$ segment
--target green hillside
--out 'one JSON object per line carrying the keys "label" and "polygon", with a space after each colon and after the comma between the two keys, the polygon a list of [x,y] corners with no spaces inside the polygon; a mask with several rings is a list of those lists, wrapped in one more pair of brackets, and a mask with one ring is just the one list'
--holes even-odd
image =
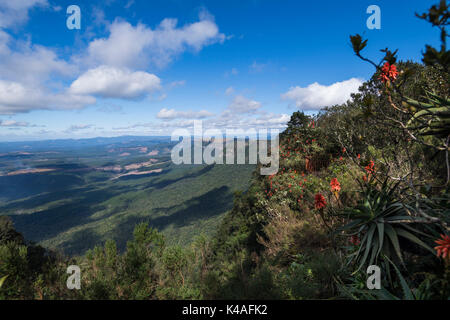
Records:
{"label": "green hillside", "polygon": [[[124,249],[135,225],[140,222],[147,222],[165,234],[169,243],[187,245],[195,235],[205,234],[210,235],[216,228],[224,213],[232,207],[234,191],[246,191],[255,165],[173,165],[167,153],[162,152],[166,145],[157,145],[155,150],[162,150],[157,156],[145,156],[138,154],[123,157],[102,159],[102,150],[94,150],[77,158],[76,162],[66,162],[62,165],[57,158],[38,163],[36,158],[27,160],[27,166],[39,163],[35,168],[51,167],[57,171],[0,176],[0,184],[8,191],[3,194],[4,201],[0,203],[0,212],[13,218],[16,227],[28,239],[49,248],[59,249],[68,254],[81,254],[108,239],[116,240],[119,248]],[[92,170],[96,166],[121,165],[124,169],[128,165],[144,163],[150,159],[156,162],[134,170],[118,172]],[[130,173],[149,172],[145,174],[125,175]]]}

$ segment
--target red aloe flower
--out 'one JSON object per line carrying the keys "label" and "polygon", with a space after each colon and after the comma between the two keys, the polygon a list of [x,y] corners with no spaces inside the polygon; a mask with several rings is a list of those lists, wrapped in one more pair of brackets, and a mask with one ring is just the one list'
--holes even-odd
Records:
{"label": "red aloe flower", "polygon": [[390,65],[387,61],[383,66],[381,72],[380,76],[379,76],[382,82],[385,83],[389,80],[393,81],[396,80],[397,77],[399,73],[398,74],[397,67],[394,65]]}
{"label": "red aloe flower", "polygon": [[330,183],[332,193],[333,192],[339,192],[341,190],[341,186],[337,178],[333,178]]}
{"label": "red aloe flower", "polygon": [[323,195],[319,193],[315,195],[315,208],[319,210],[320,209],[324,208],[326,205],[327,204],[325,199]]}
{"label": "red aloe flower", "polygon": [[367,172],[368,173],[372,173],[372,175],[375,171],[374,161],[373,163],[372,159],[367,166],[366,165],[365,169]]}
{"label": "red aloe flower", "polygon": [[434,248],[437,252],[437,257],[443,256],[441,257],[444,259],[449,259],[450,261],[450,236],[441,234],[441,239],[436,240],[435,243],[436,243],[440,246],[437,246]]}

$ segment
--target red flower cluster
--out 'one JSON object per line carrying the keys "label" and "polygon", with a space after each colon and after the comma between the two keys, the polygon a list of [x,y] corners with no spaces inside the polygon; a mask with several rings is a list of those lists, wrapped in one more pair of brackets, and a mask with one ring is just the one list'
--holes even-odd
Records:
{"label": "red flower cluster", "polygon": [[365,170],[368,172],[366,173],[372,174],[374,173],[376,169],[375,170],[374,162],[371,160],[367,166],[366,165]]}
{"label": "red flower cluster", "polygon": [[333,192],[338,192],[342,189],[341,188],[339,181],[338,182],[337,178],[333,178],[330,183],[332,193]]}
{"label": "red flower cluster", "polygon": [[383,66],[381,72],[380,76],[379,76],[382,82],[385,83],[390,80],[392,81],[396,80],[397,77],[399,73],[398,74],[397,67],[394,65],[390,65],[387,61]]}
{"label": "red flower cluster", "polygon": [[315,195],[315,208],[318,210],[324,208],[326,205],[327,204],[325,199],[323,195],[319,193]]}
{"label": "red flower cluster", "polygon": [[449,259],[450,261],[450,236],[441,234],[441,239],[434,241],[440,246],[437,246],[434,248],[437,252],[437,256],[440,257],[441,255],[443,259]]}
{"label": "red flower cluster", "polygon": [[[299,180],[300,180],[300,176],[296,170],[288,168],[282,167],[279,173],[268,176],[267,187],[265,191],[268,199],[275,195],[279,191],[287,190],[290,193],[294,193],[298,194],[299,193],[304,194],[303,186],[303,182]],[[289,177],[294,181],[289,181],[285,182],[283,177]],[[298,181],[298,186],[301,188],[296,188],[297,182]],[[307,182],[307,179],[305,177],[304,182]],[[301,174],[304,176],[304,173]],[[301,194],[301,198],[303,197]]]}

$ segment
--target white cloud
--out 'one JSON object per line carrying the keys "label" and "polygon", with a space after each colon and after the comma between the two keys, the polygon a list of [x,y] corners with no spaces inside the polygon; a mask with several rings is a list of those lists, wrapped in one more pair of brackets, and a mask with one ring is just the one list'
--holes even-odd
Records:
{"label": "white cloud", "polygon": [[154,30],[143,24],[139,24],[134,26],[127,22],[116,20],[109,27],[109,38],[94,39],[89,45],[87,61],[94,64],[104,64],[118,67],[137,68],[146,68],[150,62],[159,67],[163,67],[173,60],[178,55],[187,50],[199,51],[205,46],[218,42],[223,42],[226,38],[224,34],[220,33],[218,27],[210,16],[202,14],[200,17],[200,21],[185,25],[181,27],[177,27],[177,19],[173,19],[165,18]]}
{"label": "white cloud", "polygon": [[[155,75],[144,71],[151,65],[162,67],[187,50],[198,51],[210,44],[224,41],[227,37],[220,32],[212,16],[205,11],[201,12],[197,22],[177,26],[177,19],[165,19],[156,27],[152,29],[144,24],[133,25],[120,19],[105,25],[109,32],[109,36],[91,41],[83,52],[70,58],[62,59],[57,50],[33,44],[30,40],[17,40],[4,29],[26,22],[29,10],[39,6],[57,9],[46,0],[0,0],[0,114],[12,114],[41,109],[77,109],[96,103],[96,97],[133,99],[161,89],[161,80]],[[184,85],[185,80],[172,82],[168,88]],[[72,83],[69,88],[64,84],[70,79]],[[159,99],[164,100],[167,94],[162,93]]]}
{"label": "white cloud", "polygon": [[197,111],[177,111],[173,109],[169,109],[163,108],[158,112],[157,117],[157,118],[166,120],[170,120],[179,118],[190,119],[202,119],[213,116],[213,114],[212,113],[205,110]]}
{"label": "white cloud", "polygon": [[[267,112],[261,110],[251,113],[248,112],[244,113],[233,112],[227,107],[224,112],[214,117],[213,115],[209,118],[202,121],[203,130],[212,129],[226,130],[227,129],[241,129],[245,130],[252,129],[278,129],[282,130],[290,119],[290,116],[286,114],[279,114]],[[128,134],[147,133],[169,135],[174,130],[180,128],[192,128],[194,119],[202,119],[201,112],[196,113],[191,111],[187,112],[182,112],[174,110],[162,109],[156,117],[165,120],[173,120],[179,118],[183,118],[176,121],[170,121],[143,123],[137,123],[126,126],[112,128],[116,132],[120,131],[123,134]],[[246,99],[248,102],[253,100]]]}
{"label": "white cloud", "polygon": [[161,88],[160,79],[155,75],[140,71],[132,72],[126,69],[122,69],[106,66],[101,66],[94,69],[89,70],[83,74],[71,84],[69,91],[74,94],[83,95],[94,95],[106,98],[117,98],[130,99],[139,97],[152,92]]}
{"label": "white cloud", "polygon": [[88,96],[84,96],[67,93],[63,93],[55,94],[44,91],[38,87],[26,86],[17,82],[0,80],[0,114],[13,114],[23,112],[28,112],[37,109],[76,109],[84,107],[86,105],[95,103],[95,98]]}
{"label": "white cloud", "polygon": [[353,78],[341,82],[337,82],[329,86],[321,85],[316,82],[305,87],[291,87],[288,92],[281,95],[282,99],[294,101],[297,107],[306,110],[317,110],[327,106],[345,103],[350,98],[350,94],[358,91],[358,89],[363,83],[362,79]]}
{"label": "white cloud", "polygon": [[255,119],[251,119],[247,121],[248,125],[261,126],[267,127],[270,128],[275,128],[284,127],[290,119],[290,116],[286,114],[281,114],[267,113]]}
{"label": "white cloud", "polygon": [[28,19],[28,10],[36,6],[47,6],[48,4],[47,0],[2,0],[0,3],[0,28],[13,27],[25,23]]}
{"label": "white cloud", "polygon": [[34,45],[27,41],[19,41],[14,39],[6,32],[0,30],[0,74],[2,79],[7,80],[30,83],[36,84],[45,82],[49,79],[50,75],[56,75],[69,76],[76,72],[77,67],[68,63],[57,56],[55,52],[42,46]]}
{"label": "white cloud", "polygon": [[204,122],[204,128],[231,129],[242,129],[246,130],[252,128],[281,129],[285,127],[290,118],[290,116],[286,114],[281,114],[271,113],[261,110],[262,104],[257,101],[249,99],[241,95],[237,95],[230,104],[220,115]]}
{"label": "white cloud", "polygon": [[239,96],[235,96],[232,102],[228,107],[229,111],[241,113],[249,113],[254,112],[261,108],[261,103],[254,100],[251,100],[241,95],[237,95]]}
{"label": "white cloud", "polygon": [[[16,40],[7,33],[0,29],[0,114],[11,114],[30,111],[34,109],[60,109],[79,108],[96,100],[91,97],[85,97],[69,94],[62,88],[58,76],[68,77],[77,71],[77,67],[59,58],[55,52],[42,46],[34,45],[28,41]],[[59,88],[59,93],[52,92],[55,88]]]}

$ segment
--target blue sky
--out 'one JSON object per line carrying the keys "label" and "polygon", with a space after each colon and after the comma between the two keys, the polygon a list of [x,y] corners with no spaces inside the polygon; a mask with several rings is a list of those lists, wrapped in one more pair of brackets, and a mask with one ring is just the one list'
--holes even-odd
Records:
{"label": "blue sky", "polygon": [[[110,0],[106,1],[0,0],[0,141],[130,135],[170,135],[174,129],[191,127],[193,119],[202,119],[206,128],[283,128],[291,113],[299,109],[313,113],[325,106],[344,102],[363,80],[368,79],[374,70],[354,56],[349,41],[349,34],[362,33],[370,42],[364,54],[376,59],[381,57],[380,48],[399,49],[399,58],[419,61],[425,44],[438,45],[438,32],[414,16],[415,12],[424,12],[434,1],[403,0],[367,1],[363,0],[329,1],[210,0],[206,1],[172,0]],[[69,30],[66,26],[68,5],[78,5],[81,10],[81,30]],[[378,5],[381,10],[381,30],[369,30],[366,26],[368,5]]]}

